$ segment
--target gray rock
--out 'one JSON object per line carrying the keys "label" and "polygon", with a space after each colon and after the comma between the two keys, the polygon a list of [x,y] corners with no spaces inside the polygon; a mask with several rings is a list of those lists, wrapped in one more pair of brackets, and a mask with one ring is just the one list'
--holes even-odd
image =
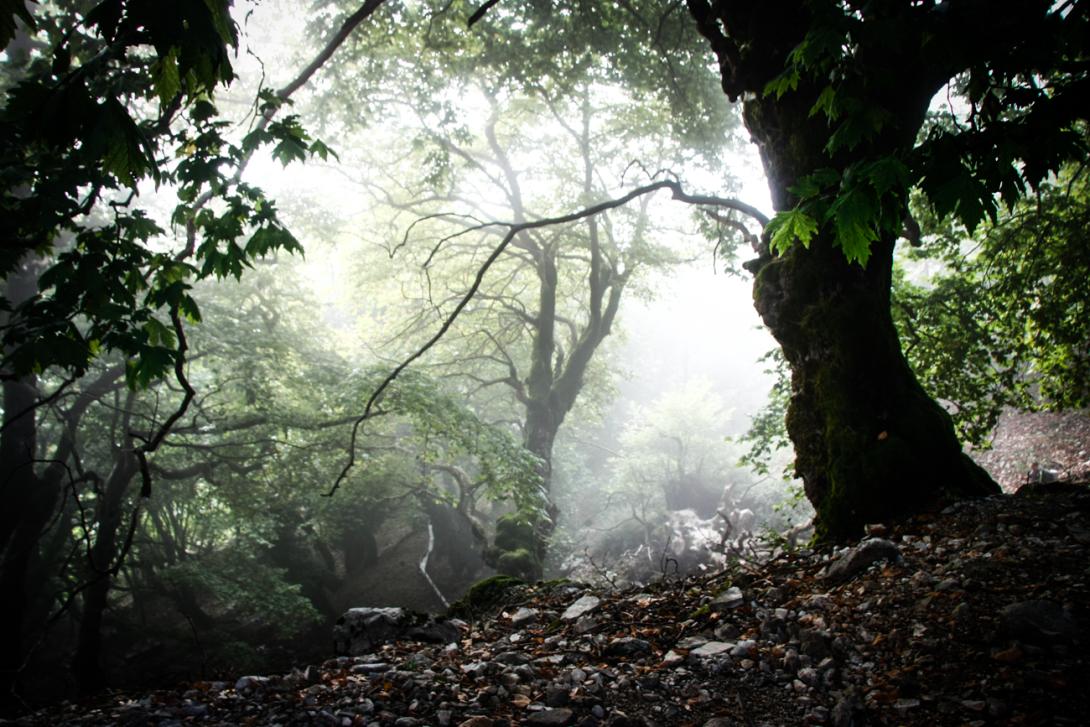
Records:
{"label": "gray rock", "polygon": [[735,645],[730,651],[730,655],[734,657],[749,657],[753,656],[756,650],[756,642],[753,640],[743,640]]}
{"label": "gray rock", "polygon": [[740,606],[744,603],[744,596],[740,588],[736,586],[732,586],[716,596],[711,602],[712,607],[727,608],[736,608]]}
{"label": "gray rock", "polygon": [[536,623],[538,620],[539,610],[525,607],[520,607],[511,617],[511,622],[513,627],[518,628]]}
{"label": "gray rock", "polygon": [[701,637],[693,636],[689,637],[686,637],[680,640],[676,644],[677,648],[688,649],[695,649],[709,642],[709,640]]}
{"label": "gray rock", "polygon": [[673,650],[670,650],[664,655],[662,664],[666,666],[675,666],[684,662],[685,658]]}
{"label": "gray rock", "polygon": [[559,726],[568,725],[574,716],[572,710],[565,708],[558,708],[537,712],[532,714],[522,722],[526,725],[554,725]]}
{"label": "gray rock", "polygon": [[509,666],[518,666],[530,663],[531,657],[522,651],[510,651],[497,654],[493,657],[493,661]]}
{"label": "gray rock", "polygon": [[187,703],[182,705],[181,711],[184,716],[189,717],[203,717],[207,715],[209,711],[208,705],[201,703]]}
{"label": "gray rock", "polygon": [[234,688],[238,692],[247,692],[252,691],[266,687],[269,682],[269,678],[264,676],[243,676],[236,681]]}
{"label": "gray rock", "polygon": [[454,624],[444,619],[435,619],[399,608],[351,608],[340,617],[334,627],[334,649],[337,654],[358,655],[367,654],[383,644],[401,640],[444,644],[458,641],[461,633]]}
{"label": "gray rock", "polygon": [[494,723],[492,719],[484,716],[473,716],[459,723],[458,727],[492,727]]}
{"label": "gray rock", "polygon": [[615,656],[630,657],[644,655],[651,653],[651,647],[650,643],[644,640],[632,637],[621,637],[610,642],[606,649],[606,654]]}
{"label": "gray rock", "polygon": [[584,595],[569,606],[564,612],[561,617],[562,620],[571,621],[578,619],[596,608],[600,605],[600,599],[592,595]]}
{"label": "gray rock", "polygon": [[826,581],[833,584],[840,584],[852,579],[878,561],[885,560],[895,563],[902,563],[903,559],[897,546],[889,540],[875,538],[864,541],[857,546],[849,550],[830,566],[825,576]]}
{"label": "gray rock", "polygon": [[741,633],[739,629],[734,623],[726,622],[715,628],[714,633],[717,640],[726,641],[736,639]]}
{"label": "gray rock", "polygon": [[855,709],[855,704],[853,699],[848,696],[843,696],[837,702],[832,711],[830,724],[834,727],[852,727],[856,724],[853,716]]}
{"label": "gray rock", "polygon": [[799,633],[800,646],[798,651],[816,660],[820,660],[830,656],[829,640],[825,635],[815,629],[802,629]]}
{"label": "gray rock", "polygon": [[545,705],[555,708],[564,707],[570,703],[570,693],[568,688],[554,685],[549,687],[546,691],[545,696]]}
{"label": "gray rock", "polygon": [[727,642],[712,641],[704,644],[692,650],[689,654],[700,657],[706,657],[713,656],[727,652],[734,648],[735,644]]}
{"label": "gray rock", "polygon": [[735,727],[741,723],[726,717],[716,717],[709,720],[703,724],[703,727]]}
{"label": "gray rock", "polygon": [[384,673],[390,670],[390,665],[384,662],[376,662],[374,663],[363,663],[357,664],[351,667],[350,672],[357,674],[361,674]]}
{"label": "gray rock", "polygon": [[1079,641],[1083,635],[1083,630],[1069,612],[1056,602],[1045,600],[1031,600],[1010,605],[1001,610],[1001,633],[1026,642],[1043,645],[1073,641]]}
{"label": "gray rock", "polygon": [[798,653],[793,649],[787,649],[783,658],[783,669],[789,673],[793,674],[799,670],[800,666],[800,659]]}

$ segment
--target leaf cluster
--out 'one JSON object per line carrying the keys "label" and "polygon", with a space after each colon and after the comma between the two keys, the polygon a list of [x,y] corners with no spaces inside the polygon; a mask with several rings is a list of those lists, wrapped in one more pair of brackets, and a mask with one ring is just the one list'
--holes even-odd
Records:
{"label": "leaf cluster", "polygon": [[1086,231],[1090,221],[1090,192],[1084,167],[1067,168],[1054,182],[1042,184],[1038,196],[1023,201],[969,238],[964,228],[924,217],[925,228],[932,233],[910,259],[942,264],[941,272],[928,280],[912,283],[903,274],[894,284],[894,312],[909,361],[931,394],[950,404],[961,435],[973,444],[985,443],[1003,407],[1064,409],[1090,406],[1090,333],[1088,289],[1086,284],[1090,271]]}
{"label": "leaf cluster", "polygon": [[[178,360],[177,342],[163,319],[174,313],[193,323],[201,319],[197,302],[190,293],[193,279],[239,275],[256,259],[279,250],[299,251],[299,243],[280,222],[276,207],[259,188],[238,183],[234,176],[256,149],[267,146],[282,163],[330,152],[320,141],[312,141],[293,115],[258,127],[237,144],[226,139],[230,124],[221,120],[213,99],[217,88],[235,79],[229,58],[239,39],[227,2],[190,0],[166,3],[137,0],[105,0],[88,9],[82,3],[62,2],[34,15],[40,49],[13,71],[21,78],[9,89],[0,120],[0,231],[7,243],[0,252],[0,274],[8,275],[20,265],[44,266],[37,295],[14,308],[7,298],[0,299],[0,308],[12,311],[3,329],[6,368],[11,376],[55,366],[79,377],[100,351],[117,350],[130,360],[129,384],[142,387],[165,374]],[[181,233],[185,246],[172,250],[174,236],[147,210],[134,204],[150,183],[157,189],[176,188],[179,201],[171,217],[174,234]],[[268,91],[261,98],[261,113],[271,116],[283,102]]]}
{"label": "leaf cluster", "polygon": [[[800,42],[788,53],[784,69],[764,86],[764,96],[781,100],[809,99],[811,119],[824,122],[828,133],[825,150],[830,165],[799,180],[791,190],[796,200],[795,208],[781,212],[770,226],[771,250],[781,253],[797,241],[805,246],[825,228],[849,261],[865,265],[874,241],[899,235],[910,189],[918,188],[932,211],[940,217],[952,215],[971,232],[985,219],[996,225],[1001,206],[1010,211],[1027,190],[1037,190],[1066,162],[1085,158],[1088,150],[1077,125],[1086,119],[1085,103],[1090,65],[1085,42],[1090,26],[1085,8],[1070,8],[1044,2],[1028,3],[997,22],[991,38],[982,26],[976,39],[964,38],[967,9],[946,9],[925,4],[814,2],[805,4],[809,18]],[[928,126],[914,145],[902,137],[919,127],[909,102],[913,94],[932,94],[946,84],[966,106],[966,114],[951,114]]]}

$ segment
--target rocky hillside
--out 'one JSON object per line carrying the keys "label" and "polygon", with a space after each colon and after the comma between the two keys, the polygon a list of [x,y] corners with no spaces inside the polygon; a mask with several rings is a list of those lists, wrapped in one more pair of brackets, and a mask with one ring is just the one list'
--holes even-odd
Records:
{"label": "rocky hillside", "polygon": [[334,725],[498,727],[504,725],[695,725],[704,727],[786,725],[1085,725],[1090,714],[1090,491],[1085,486],[1045,485],[1018,493],[965,503],[891,527],[874,526],[871,538],[850,549],[833,552],[795,552],[759,568],[742,568],[697,579],[663,582],[637,592],[604,593],[565,583],[482,589],[467,618],[415,629],[414,639],[446,634],[458,640],[447,645],[354,638],[367,653],[339,657],[280,676],[245,676],[232,683],[199,683],[149,694],[118,694],[101,703],[69,704],[25,717],[19,724],[125,725]]}
{"label": "rocky hillside", "polygon": [[973,453],[974,458],[985,467],[1006,492],[1013,492],[1026,482],[1027,473],[1034,461],[1062,481],[1085,481],[1090,479],[1090,411],[1034,412],[1008,410],[1003,413],[994,432],[990,449]]}

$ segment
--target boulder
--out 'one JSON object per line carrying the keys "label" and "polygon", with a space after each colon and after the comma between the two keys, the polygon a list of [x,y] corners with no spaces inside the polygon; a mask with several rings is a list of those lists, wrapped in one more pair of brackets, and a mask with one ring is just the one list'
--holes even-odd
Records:
{"label": "boulder", "polygon": [[411,641],[442,644],[458,642],[460,635],[457,625],[446,619],[437,619],[400,608],[382,608],[363,607],[350,609],[338,619],[333,632],[335,654],[354,656],[370,653],[383,644],[399,641]]}

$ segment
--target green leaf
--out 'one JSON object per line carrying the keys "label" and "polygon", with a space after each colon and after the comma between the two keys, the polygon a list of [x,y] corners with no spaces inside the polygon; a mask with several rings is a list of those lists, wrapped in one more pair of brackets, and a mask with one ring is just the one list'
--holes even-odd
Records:
{"label": "green leaf", "polygon": [[892,190],[902,191],[908,187],[908,170],[904,163],[895,157],[890,156],[881,158],[863,168],[862,173],[880,197]]}
{"label": "green leaf", "polygon": [[328,156],[332,156],[339,161],[339,156],[322,141],[317,139],[311,143],[309,149],[311,156],[317,156],[324,160],[328,160]]}
{"label": "green leaf", "polygon": [[810,109],[809,116],[812,117],[822,112],[831,121],[836,120],[840,114],[840,112],[837,102],[837,91],[830,85],[825,87],[819,95],[818,99]]}
{"label": "green leaf", "polygon": [[849,262],[857,262],[865,266],[870,256],[871,244],[878,239],[878,210],[877,198],[869,189],[856,187],[839,196],[830,207],[827,217],[833,221],[836,234],[836,243],[841,248]]}
{"label": "green leaf", "polygon": [[200,323],[202,319],[197,302],[190,295],[185,295],[180,299],[178,309],[187,322],[195,324]]}
{"label": "green leaf", "polygon": [[148,320],[144,326],[144,330],[148,337],[148,342],[155,346],[162,346],[172,348],[175,344],[175,336],[173,331],[160,321],[153,317]]}
{"label": "green leaf", "polygon": [[205,0],[205,4],[209,11],[213,25],[219,35],[222,42],[233,47],[237,47],[237,38],[234,30],[235,26],[231,18],[229,8],[231,3],[224,0]]}
{"label": "green leaf", "polygon": [[792,210],[778,213],[770,222],[768,226],[768,233],[770,237],[770,247],[775,254],[784,254],[797,239],[804,247],[808,247],[812,238],[818,231],[818,223],[808,214],[797,208]]}
{"label": "green leaf", "polygon": [[840,173],[834,169],[828,168],[823,168],[801,178],[789,191],[801,199],[806,199],[814,197],[829,188],[839,184],[841,179]]}
{"label": "green leaf", "polygon": [[173,365],[175,352],[171,349],[154,346],[148,346],[142,348],[138,356],[129,359],[126,363],[126,380],[131,389],[145,389],[154,381],[164,377]]}
{"label": "green leaf", "polygon": [[181,81],[177,64],[178,50],[175,46],[164,56],[160,56],[152,66],[151,71],[155,89],[160,101],[161,106],[165,107],[176,97],[181,88]]}
{"label": "green leaf", "polygon": [[278,226],[268,226],[257,229],[245,245],[246,254],[250,257],[258,257],[263,256],[274,250],[283,249],[293,252],[300,251],[302,248],[297,239],[287,230]]}
{"label": "green leaf", "polygon": [[286,166],[294,161],[305,161],[307,150],[305,142],[293,137],[289,137],[284,139],[273,149],[272,156]]}
{"label": "green leaf", "polygon": [[763,91],[764,96],[774,95],[778,99],[782,98],[787,92],[796,90],[800,80],[800,74],[798,70],[791,67],[767,83]]}
{"label": "green leaf", "polygon": [[15,17],[19,18],[29,29],[32,33],[37,29],[33,17],[27,8],[24,0],[0,0],[0,49],[6,46],[16,34],[16,27]]}

